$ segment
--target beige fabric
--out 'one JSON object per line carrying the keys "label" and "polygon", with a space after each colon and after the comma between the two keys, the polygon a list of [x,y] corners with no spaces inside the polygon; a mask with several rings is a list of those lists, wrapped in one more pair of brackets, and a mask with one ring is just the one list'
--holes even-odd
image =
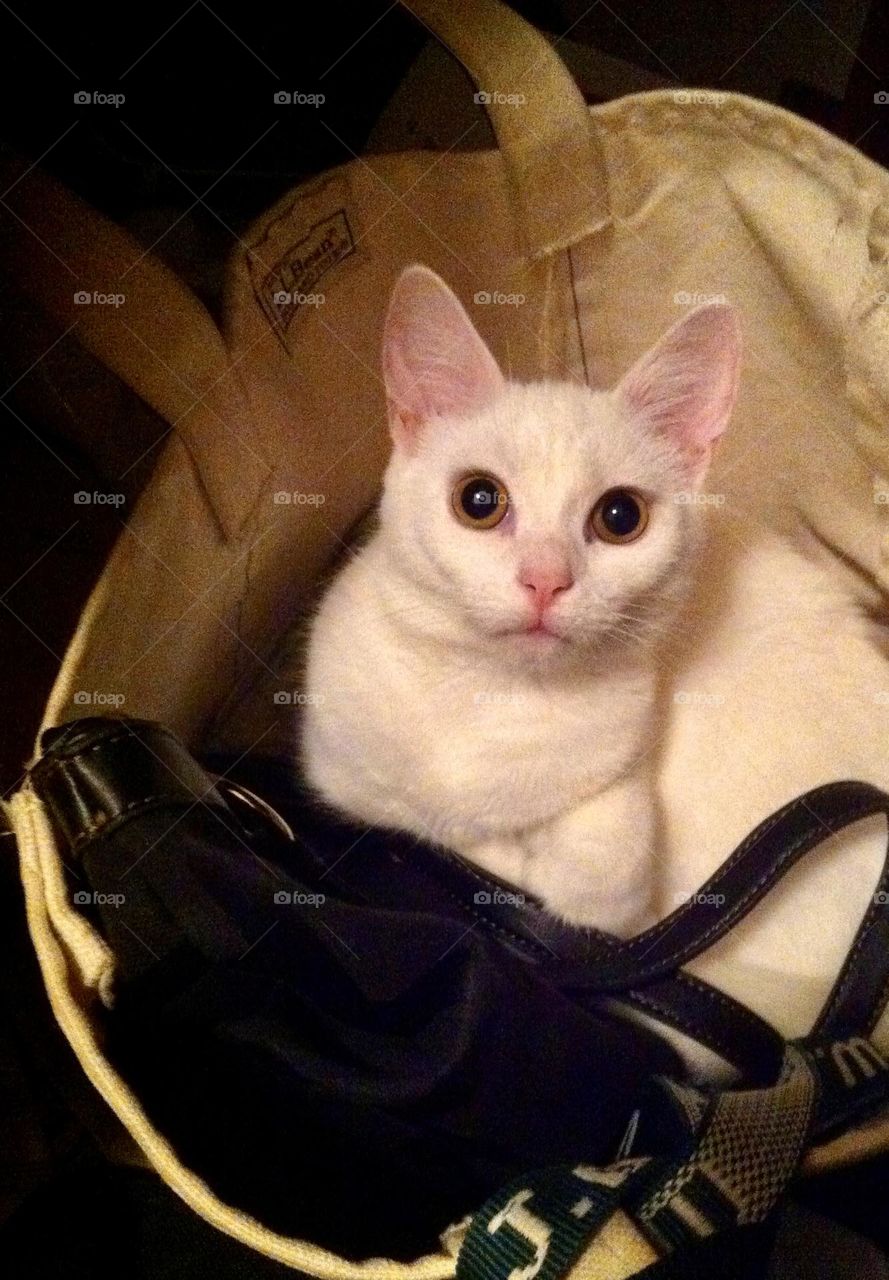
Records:
{"label": "beige fabric", "polygon": [[[220,336],[194,297],[147,254],[134,269],[128,339],[95,308],[78,315],[86,343],[177,427],[83,615],[46,710],[45,727],[81,714],[77,690],[123,694],[125,712],[163,720],[191,741],[262,751],[290,749],[290,711],[271,696],[282,685],[270,658],[323,568],[376,495],[387,451],[377,349],[386,294],[405,263],[424,260],[458,289],[503,365],[519,378],[562,373],[608,384],[693,300],[722,293],[741,308],[748,350],[739,409],[710,481],[712,546],[693,611],[670,659],[676,675],[658,755],[665,811],[665,905],[694,890],[758,820],[802,789],[843,776],[889,785],[885,735],[889,696],[882,617],[889,570],[887,403],[889,399],[889,176],[848,146],[776,107],[731,95],[688,101],[667,90],[620,100],[587,112],[552,52],[529,28],[490,0],[469,7],[419,2],[410,5],[449,36],[478,87],[487,93],[500,151],[359,158],[288,195],[253,227],[229,264],[225,332]],[[8,809],[19,840],[31,932],[57,1018],[88,1075],[169,1185],[210,1222],[265,1253],[315,1276],[401,1276],[408,1268],[378,1261],[353,1266],[303,1242],[282,1240],[216,1199],[177,1159],[102,1055],[95,1033],[96,1004],[113,998],[112,957],[71,905],[47,817],[26,785]],[[830,844],[695,969],[795,1033],[810,1025],[873,890],[885,835],[873,820]],[[49,243],[63,242],[81,277],[105,292],[142,250],[60,190],[28,175],[13,193]],[[46,266],[23,234],[18,275],[63,326],[75,315],[46,285]],[[443,1254],[416,1264],[416,1277],[452,1275],[453,1259]],[[295,308],[275,303],[282,289],[305,297]],[[868,1150],[887,1142],[886,1128],[870,1127]],[[472,302],[479,293],[513,296],[513,302]]]}

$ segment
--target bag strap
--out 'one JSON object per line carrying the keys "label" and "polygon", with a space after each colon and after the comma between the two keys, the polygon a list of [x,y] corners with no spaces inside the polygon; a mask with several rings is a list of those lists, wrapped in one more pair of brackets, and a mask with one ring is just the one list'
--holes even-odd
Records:
{"label": "bag strap", "polygon": [[564,248],[601,229],[610,219],[606,202],[607,169],[589,111],[573,78],[549,42],[538,31],[499,0],[476,0],[471,4],[454,4],[452,0],[402,0],[403,5],[451,51],[475,84],[490,119],[504,162],[518,228],[531,261]]}
{"label": "bag strap", "polygon": [[[879,813],[889,815],[889,795],[867,783],[850,781],[828,784],[801,795],[759,824],[691,900],[642,935],[623,941],[596,930],[578,929],[559,922],[537,903],[522,898],[448,851],[430,846],[426,865],[451,898],[461,901],[476,921],[494,930],[503,943],[548,970],[559,987],[596,999],[612,997],[693,1037],[736,1066],[749,1083],[771,1078],[784,1050],[783,1037],[763,1019],[731,997],[681,969],[683,964],[704,952],[753,909],[790,868],[825,839],[862,818]],[[889,1000],[889,847],[874,894],[839,975],[812,1030],[812,1035],[830,1041],[870,1034]],[[716,918],[710,904],[715,900],[722,904]]]}
{"label": "bag strap", "polygon": [[727,1279],[762,1275],[771,1249],[773,1214],[812,1141],[884,1104],[889,1092],[889,1066],[869,1041],[857,1037],[850,1043],[809,1041],[786,1045],[778,1071],[767,1087],[724,1090],[696,1087],[662,1077],[654,1079],[630,1120],[614,1163],[602,1169],[583,1165],[545,1169],[512,1182],[451,1234],[458,1247],[457,1280],[514,1280],[518,1276],[552,1280],[581,1275],[620,1280],[636,1274],[673,1280],[710,1280],[715,1274]]}
{"label": "bag strap", "polygon": [[[196,486],[226,540],[236,539],[267,484],[272,469],[259,454],[248,429],[250,409],[223,338],[208,311],[182,280],[115,223],[99,214],[49,175],[8,152],[0,157],[0,184],[6,213],[0,251],[6,276],[67,333],[73,331],[85,347],[175,428],[194,467]],[[112,303],[95,301],[98,297],[124,300]]]}
{"label": "bag strap", "polygon": [[[520,944],[534,944],[539,953],[557,957],[565,983],[601,993],[619,992],[665,977],[712,946],[749,913],[796,863],[828,837],[866,817],[881,813],[889,817],[889,794],[866,782],[842,781],[823,785],[795,798],[756,827],[692,898],[648,930],[625,941],[596,930],[565,926],[536,904],[515,894],[450,853],[438,851],[436,871],[497,926],[510,932]],[[858,982],[868,979],[868,991],[882,990],[889,973],[889,847],[875,892],[825,1014],[831,1028],[857,1004]],[[869,976],[860,973],[863,959],[875,965]],[[715,900],[722,904],[716,918],[710,904]]]}
{"label": "bag strap", "polygon": [[[819,1083],[812,1057],[796,1046],[788,1046],[777,1080],[768,1088],[754,1090],[704,1091],[667,1080],[656,1083],[642,1113],[632,1120],[622,1150],[643,1150],[645,1155],[621,1158],[605,1169],[581,1165],[543,1170],[513,1182],[472,1216],[457,1258],[456,1280],[505,1280],[519,1276],[553,1280],[570,1275],[625,1277],[636,1274],[687,1278],[762,1274],[751,1265],[765,1261],[770,1241],[763,1229],[803,1156],[816,1111]],[[734,1258],[723,1241],[731,1236]]]}

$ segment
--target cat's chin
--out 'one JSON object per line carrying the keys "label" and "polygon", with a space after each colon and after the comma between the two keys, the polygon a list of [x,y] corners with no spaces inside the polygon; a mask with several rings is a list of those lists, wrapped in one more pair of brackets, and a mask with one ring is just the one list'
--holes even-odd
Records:
{"label": "cat's chin", "polygon": [[531,630],[514,630],[497,633],[496,641],[518,667],[526,666],[534,668],[559,667],[570,662],[576,655],[576,648],[568,638],[553,631],[538,628]]}

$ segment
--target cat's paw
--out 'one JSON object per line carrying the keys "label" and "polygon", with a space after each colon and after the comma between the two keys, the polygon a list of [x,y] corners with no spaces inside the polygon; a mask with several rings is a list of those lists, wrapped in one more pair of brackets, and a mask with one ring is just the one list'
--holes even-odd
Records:
{"label": "cat's paw", "polygon": [[520,889],[525,886],[528,851],[518,840],[510,837],[500,837],[455,846],[462,857],[484,871],[507,884]]}
{"label": "cat's paw", "polygon": [[655,829],[654,797],[649,787],[643,781],[627,779],[524,837],[530,855],[525,865],[524,884],[551,912],[572,925],[598,928],[626,939],[655,924],[656,866],[654,849]]}

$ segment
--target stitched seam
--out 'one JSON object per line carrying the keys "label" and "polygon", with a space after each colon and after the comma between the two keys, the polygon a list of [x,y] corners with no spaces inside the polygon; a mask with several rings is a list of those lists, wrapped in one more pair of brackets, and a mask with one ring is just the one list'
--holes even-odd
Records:
{"label": "stitched seam", "polygon": [[[93,823],[83,829],[75,836],[72,847],[75,851],[98,834],[102,834],[115,825],[125,816],[130,814],[133,810],[157,804],[174,803],[188,803],[188,797],[176,797],[168,793],[161,793],[156,795],[151,795],[132,801],[118,810],[105,820],[97,823]],[[214,803],[204,798],[196,800],[192,799],[189,808],[201,803]]]}
{"label": "stitched seam", "polygon": [[[53,777],[57,773],[70,771],[70,766],[75,762],[96,751],[103,750],[117,742],[134,738],[142,745],[140,738],[134,733],[122,730],[109,737],[105,737],[88,747],[83,748],[74,755],[65,757],[43,758],[34,767],[31,772],[39,778]],[[178,744],[178,741],[172,733],[161,726],[155,726],[155,731],[159,731]]]}
{"label": "stitched seam", "polygon": [[681,971],[677,976],[679,980],[721,1006],[727,1012],[749,1028],[761,1035],[772,1034],[777,1042],[783,1040],[770,1024],[743,1005],[707,983],[699,980],[685,971]]}
{"label": "stitched seam", "polygon": [[[468,914],[494,932],[508,938],[532,955],[539,953],[539,959],[544,960],[552,958],[543,945],[531,941],[518,934],[514,933],[511,929],[492,920],[472,904],[467,902],[457,894],[447,885],[439,880],[437,882],[448,898]],[[482,883],[492,884],[481,876],[475,876]]]}
{"label": "stitched seam", "polygon": [[634,989],[626,993],[627,999],[661,1015],[662,1020],[686,1033],[699,1042],[703,1041],[709,1047],[734,1064],[738,1065],[736,1056],[723,1036],[712,1029],[707,1029],[706,1040],[702,1035],[701,1030],[683,1014],[678,1013],[670,1004],[662,1004],[657,998]]}
{"label": "stitched seam", "polygon": [[[771,880],[779,879],[789,861],[801,846],[811,839],[812,831],[807,831],[797,838],[789,848],[785,849],[757,881],[735,904],[724,916],[722,920],[701,934],[683,948],[640,970],[633,976],[636,981],[657,973],[663,965],[677,965],[705,950],[707,941],[715,934],[724,934],[755,905],[760,890]],[[843,827],[849,826],[865,813],[887,811],[883,809],[872,810],[872,798],[861,800],[844,814]],[[816,841],[812,849],[827,839],[829,835]]]}

